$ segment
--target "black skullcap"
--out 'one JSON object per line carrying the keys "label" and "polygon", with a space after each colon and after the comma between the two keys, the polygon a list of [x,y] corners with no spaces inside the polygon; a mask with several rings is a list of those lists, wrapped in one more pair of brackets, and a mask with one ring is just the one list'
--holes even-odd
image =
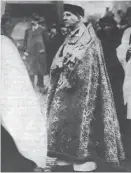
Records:
{"label": "black skullcap", "polygon": [[76,15],[78,15],[78,14],[83,17],[84,17],[84,9],[82,7],[70,4],[64,4],[64,11],[68,11]]}

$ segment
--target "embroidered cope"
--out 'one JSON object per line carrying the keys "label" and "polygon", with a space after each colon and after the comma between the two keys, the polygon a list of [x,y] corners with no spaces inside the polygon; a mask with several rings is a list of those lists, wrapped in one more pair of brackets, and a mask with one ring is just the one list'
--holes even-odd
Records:
{"label": "embroidered cope", "polygon": [[92,160],[99,155],[104,157],[106,161],[119,163],[119,159],[124,159],[124,154],[116,112],[114,104],[113,96],[108,76],[105,65],[101,44],[99,40],[96,36],[91,24],[88,24],[87,28],[83,25],[79,28],[79,32],[74,35],[70,35],[65,41],[58,51],[55,57],[51,68],[50,79],[50,84],[49,88],[47,105],[48,129],[48,155],[56,157],[57,156],[68,157],[77,160],[81,161],[88,160]]}

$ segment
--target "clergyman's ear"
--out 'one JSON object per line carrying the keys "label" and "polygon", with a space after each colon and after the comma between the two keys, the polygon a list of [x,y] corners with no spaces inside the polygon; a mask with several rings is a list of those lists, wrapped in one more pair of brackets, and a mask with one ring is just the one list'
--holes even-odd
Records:
{"label": "clergyman's ear", "polygon": [[82,16],[81,16],[78,14],[75,15],[77,16],[79,21],[81,21]]}

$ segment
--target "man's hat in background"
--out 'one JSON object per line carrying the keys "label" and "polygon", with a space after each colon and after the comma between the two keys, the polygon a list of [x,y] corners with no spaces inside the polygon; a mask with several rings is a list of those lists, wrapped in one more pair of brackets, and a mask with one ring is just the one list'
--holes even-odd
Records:
{"label": "man's hat in background", "polygon": [[64,6],[64,11],[68,11],[76,15],[78,15],[78,14],[83,17],[84,17],[84,10],[81,5],[81,4],[76,1],[72,1],[68,2],[70,1],[65,1]]}
{"label": "man's hat in background", "polygon": [[40,17],[38,13],[33,13],[31,18],[33,19],[31,20],[38,21],[40,20]]}

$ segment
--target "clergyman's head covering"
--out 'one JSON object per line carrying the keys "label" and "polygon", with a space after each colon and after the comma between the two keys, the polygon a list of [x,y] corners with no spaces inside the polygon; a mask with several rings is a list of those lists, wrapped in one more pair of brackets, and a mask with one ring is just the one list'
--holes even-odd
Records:
{"label": "clergyman's head covering", "polygon": [[78,15],[78,14],[83,17],[84,17],[84,10],[80,4],[76,1],[70,2],[68,1],[64,3],[64,11],[68,11],[76,15]]}

